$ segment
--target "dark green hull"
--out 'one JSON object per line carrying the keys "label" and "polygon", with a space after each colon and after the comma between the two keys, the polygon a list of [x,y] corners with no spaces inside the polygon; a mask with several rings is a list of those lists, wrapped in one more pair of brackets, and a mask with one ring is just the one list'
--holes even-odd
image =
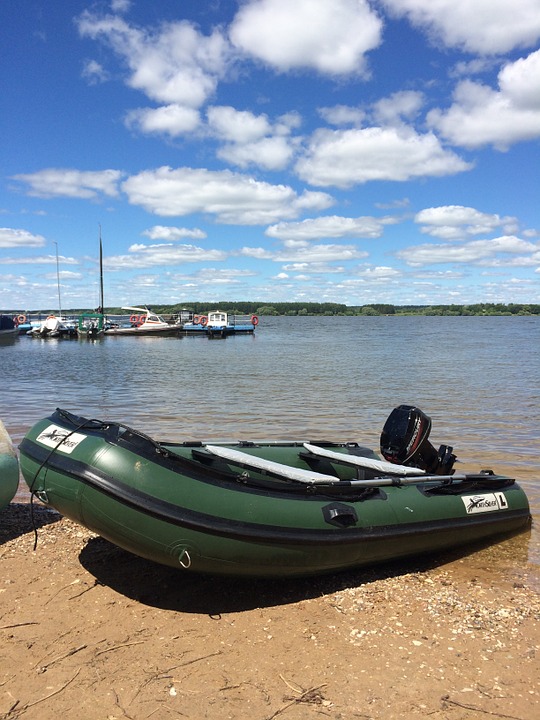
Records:
{"label": "dark green hull", "polygon": [[[425,478],[402,485],[400,479],[371,479],[376,473],[311,456],[299,442],[236,445],[248,462],[243,466],[212,454],[202,443],[164,444],[116,424],[90,421],[59,411],[36,424],[27,434],[20,447],[21,470],[30,490],[48,505],[128,551],[160,563],[199,572],[236,575],[295,576],[326,573],[449,548],[525,529],[531,520],[525,492],[510,478],[483,474],[466,476],[458,482]],[[269,471],[249,467],[249,458],[255,456],[328,479],[316,483],[285,479],[271,465]],[[370,453],[354,444],[325,444],[328,448],[343,454],[344,459]]]}
{"label": "dark green hull", "polygon": [[16,457],[2,454],[0,457],[0,510],[9,504],[17,492],[19,479],[19,467]]}
{"label": "dark green hull", "polygon": [[16,494],[19,482],[19,466],[16,454],[8,434],[2,422],[0,420],[0,510],[8,505]]}

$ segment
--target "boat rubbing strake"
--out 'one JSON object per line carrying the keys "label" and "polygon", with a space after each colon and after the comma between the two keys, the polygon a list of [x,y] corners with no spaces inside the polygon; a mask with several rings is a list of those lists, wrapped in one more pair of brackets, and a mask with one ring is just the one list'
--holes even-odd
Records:
{"label": "boat rubbing strake", "polygon": [[20,446],[21,470],[33,496],[126,550],[160,563],[194,571],[235,575],[292,576],[326,573],[441,550],[524,530],[531,520],[526,495],[514,479],[487,471],[469,474],[455,473],[453,448],[443,445],[437,451],[428,440],[432,421],[416,407],[400,406],[391,413],[381,433],[381,457],[355,442],[340,443],[297,441],[208,443],[201,442],[161,443],[120,423],[86,419],[60,409],[31,428]]}

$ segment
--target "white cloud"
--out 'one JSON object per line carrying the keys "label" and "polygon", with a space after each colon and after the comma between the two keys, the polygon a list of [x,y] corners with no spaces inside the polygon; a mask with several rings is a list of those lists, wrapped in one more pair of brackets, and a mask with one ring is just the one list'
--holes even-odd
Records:
{"label": "white cloud", "polygon": [[408,208],[410,204],[410,198],[403,198],[387,202],[381,202],[375,203],[375,207],[386,210],[391,209],[399,209]]}
{"label": "white cloud", "polygon": [[449,77],[456,78],[470,76],[487,72],[500,65],[500,61],[499,58],[489,57],[481,57],[466,61],[459,61],[454,67],[449,70]]}
{"label": "white cloud", "polygon": [[[514,236],[501,236],[501,237],[488,240],[476,240],[460,244],[445,245],[426,244],[407,248],[396,253],[396,256],[412,266],[419,266],[446,263],[469,263],[475,265],[517,265],[521,266],[534,264],[532,253],[538,254],[538,246]],[[523,256],[517,259],[499,258],[500,253],[504,256],[511,255]]]}
{"label": "white cloud", "polygon": [[370,8],[366,0],[294,0],[253,0],[243,4],[230,27],[230,37],[233,44],[239,49],[281,71],[287,71],[297,68],[311,68],[321,73],[332,75],[340,75],[354,73],[361,74],[366,72],[365,54],[379,45],[381,40],[382,21]]}
{"label": "white cloud", "polygon": [[244,256],[260,260],[269,259],[270,261],[273,257],[273,255],[268,249],[260,247],[242,247],[238,254]]}
{"label": "white cloud", "polygon": [[58,197],[66,197],[88,199],[93,199],[102,194],[115,198],[118,194],[118,183],[124,173],[112,169],[100,171],[81,171],[72,169],[50,168],[33,173],[16,175],[12,178],[29,185],[28,195],[45,198]]}
{"label": "white cloud", "polygon": [[[537,50],[526,57],[505,65],[499,74],[499,85],[501,93],[508,97],[516,109],[540,111],[540,50]],[[540,6],[538,12],[540,13]]]}
{"label": "white cloud", "polygon": [[405,129],[404,120],[412,121],[417,117],[424,102],[424,94],[417,91],[398,91],[375,102],[369,107],[363,108],[340,105],[319,108],[318,113],[329,124],[340,127],[348,125],[358,128],[363,124],[367,125],[369,120],[372,125],[387,127],[398,126]]}
{"label": "white cloud", "polygon": [[540,10],[538,0],[382,0],[383,5],[391,12],[399,17],[407,16],[413,25],[427,30],[432,36],[434,42],[442,42],[448,47],[456,47],[472,53],[487,54],[505,53],[515,48],[532,46],[540,36]]}
{"label": "white cloud", "polygon": [[343,266],[334,266],[319,262],[296,262],[294,263],[283,265],[283,270],[289,273],[300,273],[313,275],[314,274],[339,274],[345,271]]}
{"label": "white cloud", "polygon": [[81,36],[104,41],[124,60],[131,72],[126,83],[131,87],[141,91],[153,100],[168,105],[173,104],[194,108],[200,107],[214,92],[219,78],[223,77],[227,69],[230,49],[227,41],[219,30],[215,30],[210,36],[203,36],[191,23],[184,21],[164,24],[154,32],[136,28],[120,17],[112,15],[100,16],[87,11],[78,18],[78,28]]}
{"label": "white cloud", "polygon": [[192,229],[157,225],[143,232],[142,235],[146,236],[153,240],[158,240],[173,241],[185,238],[196,239],[203,239],[207,237],[207,234],[203,231],[199,229]]}
{"label": "white cloud", "polygon": [[[11,265],[19,264],[20,265],[57,265],[56,255],[47,255],[45,256],[22,257],[12,258],[4,257],[0,258],[0,264]],[[58,260],[60,264],[78,265],[79,261],[72,257],[67,257],[59,255]]]}
{"label": "white cloud", "polygon": [[318,111],[320,116],[329,124],[337,126],[344,126],[349,125],[356,126],[360,126],[366,117],[366,112],[360,108],[343,105],[338,105],[331,107],[321,107]]}
{"label": "white cloud", "polygon": [[126,126],[148,134],[167,134],[174,137],[187,133],[191,133],[198,128],[201,123],[200,115],[196,109],[175,104],[171,104],[157,108],[142,108],[129,111],[126,115]]}
{"label": "white cloud", "polygon": [[384,226],[396,222],[392,218],[381,219],[370,217],[360,217],[354,218],[335,216],[322,216],[317,218],[312,218],[297,222],[283,222],[269,227],[265,232],[267,236],[284,240],[298,240],[305,241],[326,238],[355,237],[360,238],[378,238],[383,234]]}
{"label": "white cloud", "polygon": [[415,222],[422,226],[422,232],[438,238],[447,240],[462,239],[468,235],[487,234],[502,226],[506,232],[515,232],[517,228],[517,219],[510,217],[501,217],[497,214],[488,214],[469,207],[452,205],[428,208],[416,213]]}
{"label": "white cloud", "polygon": [[142,269],[151,267],[162,266],[170,267],[175,265],[179,265],[189,262],[213,262],[226,260],[228,254],[223,251],[202,248],[192,245],[183,245],[161,244],[151,245],[135,244],[129,247],[129,255],[110,256],[103,261],[106,271],[115,271],[127,269]]}
{"label": "white cloud", "polygon": [[24,229],[6,228],[0,228],[0,248],[40,247],[44,246],[46,241],[44,237],[40,235],[35,235]]}
{"label": "white cloud", "polygon": [[197,286],[205,285],[210,286],[216,286],[236,285],[240,284],[244,279],[256,276],[256,272],[249,270],[244,270],[228,268],[205,267],[199,271],[188,276],[183,276],[182,279],[191,283]]}
{"label": "white cloud", "polygon": [[387,266],[375,266],[373,267],[365,267],[358,270],[355,274],[360,277],[366,280],[376,282],[378,283],[390,281],[402,276],[403,274],[401,270]]}
{"label": "white cloud", "polygon": [[296,247],[286,248],[276,253],[273,258],[277,262],[282,262],[323,263],[337,261],[341,262],[368,257],[368,253],[364,251],[359,251],[354,245],[318,244],[299,243]]}
{"label": "white cloud", "polygon": [[499,91],[495,90],[483,84],[465,80],[458,84],[453,95],[454,102],[448,110],[433,109],[427,116],[427,123],[455,145],[472,148],[490,144],[501,150],[506,150],[511,144],[540,137],[540,49],[527,57],[506,65],[498,75]]}
{"label": "white cloud", "polygon": [[109,79],[109,74],[103,67],[101,64],[94,60],[85,60],[83,66],[82,75],[90,85],[94,85],[105,82]]}
{"label": "white cloud", "polygon": [[325,129],[317,130],[312,136],[306,155],[297,162],[296,171],[303,180],[317,186],[335,186],[344,188],[374,180],[386,180],[403,181],[419,177],[436,177],[450,175],[471,169],[471,165],[452,152],[444,149],[433,133],[421,135],[408,128],[372,128],[333,131]]}
{"label": "white cloud", "polygon": [[132,204],[143,206],[148,211],[163,216],[182,216],[197,212],[202,212],[213,215],[221,222],[247,225],[268,224],[283,219],[295,218],[303,211],[310,209],[325,209],[333,203],[330,195],[318,192],[305,192],[298,196],[290,186],[274,185],[256,180],[252,177],[227,171],[213,171],[202,169],[161,167],[155,170],[144,171],[127,179],[122,186]]}
{"label": "white cloud", "polygon": [[252,143],[238,144],[226,144],[217,151],[217,156],[223,160],[244,169],[252,165],[268,170],[275,171],[286,168],[294,155],[295,143],[291,143],[286,137],[268,137]]}
{"label": "white cloud", "polygon": [[279,119],[277,123],[272,124],[266,115],[256,115],[248,111],[239,111],[229,106],[215,106],[209,108],[207,113],[209,129],[218,140],[225,141],[225,145],[218,149],[217,156],[229,163],[244,168],[254,165],[270,170],[278,170],[286,167],[293,156],[298,141],[288,137],[292,129],[300,123],[297,114],[292,113]]}
{"label": "white cloud", "polygon": [[131,0],[111,0],[111,9],[115,12],[121,13],[126,12],[130,9],[131,4]]}
{"label": "white cloud", "polygon": [[221,139],[226,141],[238,143],[250,143],[261,139],[271,133],[271,125],[266,115],[256,115],[248,111],[240,111],[230,106],[214,106],[209,108],[207,112],[209,128]]}
{"label": "white cloud", "polygon": [[412,120],[417,116],[424,102],[424,97],[423,93],[415,91],[400,91],[380,100],[373,105],[373,116],[376,122],[384,126],[401,125],[404,119]]}
{"label": "white cloud", "polygon": [[58,275],[61,280],[79,279],[83,277],[83,273],[64,270],[61,270],[57,273],[49,273],[45,275],[45,279],[56,279]]}

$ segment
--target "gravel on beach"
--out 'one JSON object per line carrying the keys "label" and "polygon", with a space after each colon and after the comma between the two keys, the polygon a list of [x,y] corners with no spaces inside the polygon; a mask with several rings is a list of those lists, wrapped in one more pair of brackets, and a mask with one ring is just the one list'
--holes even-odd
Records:
{"label": "gravel on beach", "polygon": [[267,720],[434,718],[448,720],[476,720],[483,717],[525,720],[540,716],[540,596],[535,573],[527,561],[525,539],[519,536],[465,555],[453,554],[331,576],[285,581],[237,579],[200,576],[156,565],[124,552],[80,526],[37,504],[13,503],[0,513],[0,718],[108,720],[155,718],[221,718]]}

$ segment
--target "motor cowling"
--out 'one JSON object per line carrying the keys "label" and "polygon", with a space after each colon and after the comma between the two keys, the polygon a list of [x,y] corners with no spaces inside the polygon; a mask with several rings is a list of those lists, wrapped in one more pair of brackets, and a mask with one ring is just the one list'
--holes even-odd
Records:
{"label": "motor cowling", "polygon": [[410,405],[400,405],[391,412],[382,430],[380,441],[380,447],[383,457],[391,463],[417,467],[431,474],[448,475],[453,473],[453,465],[456,459],[451,446],[441,445],[437,452],[429,440],[432,424],[431,418],[418,408]]}

